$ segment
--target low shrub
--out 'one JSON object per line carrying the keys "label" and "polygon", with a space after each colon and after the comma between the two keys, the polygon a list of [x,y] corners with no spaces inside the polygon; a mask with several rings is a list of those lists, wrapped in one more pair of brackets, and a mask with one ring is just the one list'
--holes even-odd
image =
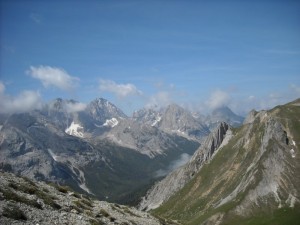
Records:
{"label": "low shrub", "polygon": [[16,220],[21,220],[26,221],[27,219],[27,218],[23,211],[18,208],[18,207],[14,205],[11,205],[7,206],[3,208],[3,212],[2,215],[8,218],[10,218]]}

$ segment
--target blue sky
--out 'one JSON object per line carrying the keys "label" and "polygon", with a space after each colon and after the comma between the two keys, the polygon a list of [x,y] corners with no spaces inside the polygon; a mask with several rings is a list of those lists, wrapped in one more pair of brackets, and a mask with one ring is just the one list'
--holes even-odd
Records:
{"label": "blue sky", "polygon": [[300,2],[284,0],[263,1],[202,1],[166,0],[162,1],[122,0],[75,1],[1,0],[1,20],[0,96],[2,112],[26,111],[57,97],[72,98],[85,104],[97,97],[105,97],[129,114],[140,107],[157,105],[161,106],[173,102],[205,113],[214,108],[223,105],[228,105],[236,112],[242,114],[253,108],[260,109],[272,107],[300,97]]}

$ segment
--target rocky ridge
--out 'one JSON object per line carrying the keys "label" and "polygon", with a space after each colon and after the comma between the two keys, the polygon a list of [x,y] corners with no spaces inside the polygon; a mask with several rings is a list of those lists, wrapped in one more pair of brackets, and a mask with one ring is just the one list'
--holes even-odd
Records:
{"label": "rocky ridge", "polygon": [[[271,110],[258,112],[251,112],[242,127],[232,130],[231,138],[222,144],[209,162],[205,163],[189,182],[172,196],[161,206],[153,211],[159,215],[178,220],[185,224],[264,224],[299,224],[300,200],[300,178],[299,174],[300,168],[299,164],[300,122],[299,118],[300,112],[299,99],[295,101],[282,106],[278,106]],[[193,159],[200,158],[196,155]]]}
{"label": "rocky ridge", "polygon": [[50,184],[50,185],[43,182],[34,182],[28,179],[22,178],[9,173],[4,173],[0,172],[0,223],[4,225],[17,224],[46,224],[67,224],[90,225],[115,224],[130,225],[143,224],[147,225],[176,224],[174,222],[156,218],[147,213],[139,211],[133,208],[122,205],[109,203],[92,199],[86,196],[74,192],[67,187]]}
{"label": "rocky ridge", "polygon": [[183,166],[172,172],[161,181],[156,184],[149,190],[147,194],[139,204],[139,209],[147,211],[158,207],[166,201],[174,194],[179,190],[184,187],[184,185],[190,181],[196,173],[200,170],[204,163],[208,163],[208,161],[212,158],[214,154],[222,144],[225,139],[226,143],[231,137],[231,131],[229,125],[223,122],[204,140],[201,146],[194,154],[189,162]]}

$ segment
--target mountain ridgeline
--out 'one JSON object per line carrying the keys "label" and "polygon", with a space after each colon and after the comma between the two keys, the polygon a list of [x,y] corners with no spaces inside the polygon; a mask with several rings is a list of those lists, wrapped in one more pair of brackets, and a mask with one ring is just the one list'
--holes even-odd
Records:
{"label": "mountain ridgeline", "polygon": [[159,110],[149,109],[144,109],[137,112],[131,117],[126,116],[117,106],[102,98],[95,99],[86,106],[73,100],[66,100],[58,98],[44,105],[42,109],[24,113],[0,114],[0,169],[33,179],[50,181],[71,186],[74,190],[92,195],[107,201],[130,204],[137,204],[140,197],[146,193],[153,183],[186,161],[198,148],[205,137],[210,133],[209,126],[199,119],[193,116],[191,112],[175,104]]}
{"label": "mountain ridgeline", "polygon": [[285,105],[278,106],[271,110],[258,112],[252,111],[245,120],[244,125],[238,128],[227,128],[223,124],[206,139],[187,164],[171,173],[151,189],[140,204],[140,208],[146,210],[152,209],[152,213],[167,218],[175,220],[183,224],[216,224],[220,225],[231,224],[273,224],[277,225],[284,224],[294,225],[299,224],[300,218],[300,134],[300,99]]}
{"label": "mountain ridgeline", "polygon": [[[218,108],[206,117],[173,104],[159,110],[147,108],[136,111],[131,118],[105,99],[99,98],[85,105],[72,100],[57,99],[47,104],[41,109],[24,113],[0,114],[0,166],[1,174],[0,196],[1,220],[8,224],[14,221],[18,224],[43,221],[43,217],[56,218],[62,216],[63,223],[84,224],[182,224],[201,225],[251,224],[298,225],[300,220],[300,117],[300,99],[267,111],[251,111],[245,119],[236,115],[227,107]],[[37,180],[51,182],[69,186],[75,191],[109,202],[138,205],[139,210],[148,211],[155,216],[124,206],[82,198],[78,193],[68,190],[63,195],[56,192],[65,189],[60,186],[55,190],[44,183],[36,184]],[[8,172],[35,180],[35,182],[6,173]],[[50,190],[57,197],[50,196]]]}

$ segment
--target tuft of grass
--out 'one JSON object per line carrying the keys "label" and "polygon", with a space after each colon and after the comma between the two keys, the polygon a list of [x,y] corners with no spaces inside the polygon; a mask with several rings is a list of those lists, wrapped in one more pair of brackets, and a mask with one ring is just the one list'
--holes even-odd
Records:
{"label": "tuft of grass", "polygon": [[79,199],[81,199],[81,198],[80,194],[79,194],[75,192],[73,195],[75,197]]}
{"label": "tuft of grass", "polygon": [[62,193],[69,193],[67,192],[71,191],[69,187],[65,186],[59,186],[61,185],[57,186],[57,190]]}
{"label": "tuft of grass", "polygon": [[92,202],[91,200],[88,200],[84,198],[81,200],[82,203],[91,208],[93,207]]}
{"label": "tuft of grass", "polygon": [[8,186],[12,188],[17,191],[18,191],[32,195],[36,193],[38,189],[37,188],[35,185],[34,183],[34,185],[27,183],[21,184],[9,183],[9,185]]}
{"label": "tuft of grass", "polygon": [[110,216],[109,218],[110,222],[115,222],[116,220],[116,218]]}
{"label": "tuft of grass", "polygon": [[104,216],[105,217],[110,217],[110,215],[106,210],[102,209],[100,209],[100,215]]}
{"label": "tuft of grass", "polygon": [[42,205],[35,200],[29,199],[23,196],[19,195],[16,193],[10,190],[4,189],[0,189],[0,190],[3,194],[6,200],[11,200],[17,202],[23,203],[29,206],[36,207],[34,208],[42,209]]}
{"label": "tuft of grass", "polygon": [[53,200],[53,196],[50,195],[40,191],[39,191],[36,193],[37,197],[38,197],[43,200],[44,204],[51,206],[53,209],[58,210],[62,208],[60,205]]}
{"label": "tuft of grass", "polygon": [[24,180],[32,186],[37,187],[36,183],[29,178],[27,177],[23,177]]}
{"label": "tuft of grass", "polygon": [[136,217],[140,217],[140,216],[134,213],[127,207],[125,207],[124,210],[124,212],[132,216]]}
{"label": "tuft of grass", "polygon": [[83,203],[81,202],[83,201],[77,200],[72,202],[74,203],[73,204],[77,206],[79,208],[83,210],[90,210],[91,207],[88,206]]}
{"label": "tuft of grass", "polygon": [[94,219],[90,219],[89,221],[91,225],[106,225],[106,223],[100,220]]}
{"label": "tuft of grass", "polygon": [[49,182],[47,184],[53,187],[57,190],[62,193],[66,193],[65,194],[69,192],[72,192],[71,188],[67,186],[63,186],[55,183]]}
{"label": "tuft of grass", "polygon": [[23,211],[18,208],[18,207],[14,205],[11,205],[7,206],[3,208],[3,212],[2,215],[8,218],[10,218],[16,220],[21,220],[26,221],[27,219],[27,218]]}

